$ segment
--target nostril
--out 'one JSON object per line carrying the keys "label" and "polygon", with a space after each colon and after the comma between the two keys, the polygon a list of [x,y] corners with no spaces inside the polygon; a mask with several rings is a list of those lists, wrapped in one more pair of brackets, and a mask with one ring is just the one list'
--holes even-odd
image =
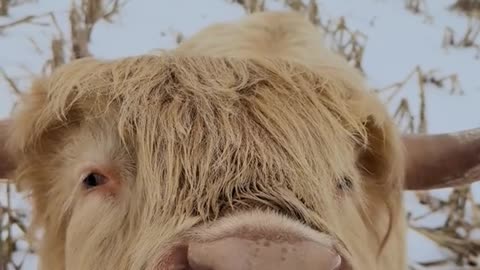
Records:
{"label": "nostril", "polygon": [[187,253],[188,255],[188,246],[184,245],[179,245],[174,248],[158,263],[154,269],[159,270],[191,270],[190,266],[189,268],[188,258]]}
{"label": "nostril", "polygon": [[235,237],[228,237],[214,241],[203,243],[190,243],[188,250],[188,264],[191,270],[291,270],[295,269],[310,270],[332,270],[339,269],[341,262],[341,257],[330,248],[311,241],[304,240],[295,242],[280,242],[264,239],[258,239],[254,240]]}

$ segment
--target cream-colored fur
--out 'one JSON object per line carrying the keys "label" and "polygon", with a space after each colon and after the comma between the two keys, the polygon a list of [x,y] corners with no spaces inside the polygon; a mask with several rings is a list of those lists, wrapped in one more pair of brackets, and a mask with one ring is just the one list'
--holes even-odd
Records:
{"label": "cream-colored fur", "polygon": [[[40,270],[108,269],[153,269],[175,244],[188,239],[198,224],[213,224],[221,218],[224,225],[235,221],[235,213],[249,211],[272,211],[298,225],[299,230],[305,227],[330,235],[339,245],[339,252],[358,270],[405,270],[405,228],[401,197],[403,158],[398,132],[380,101],[366,90],[361,75],[341,58],[326,49],[317,30],[300,15],[291,13],[261,13],[230,23],[211,26],[184,42],[175,50],[158,55],[104,61],[85,59],[63,66],[50,77],[37,80],[16,113],[9,145],[19,161],[16,177],[19,187],[31,193],[34,206],[34,229],[43,229],[43,237],[39,242]],[[81,185],[81,176],[92,166],[100,166],[115,172],[118,189],[112,194],[85,191]],[[346,178],[352,179],[352,188],[341,188]]]}

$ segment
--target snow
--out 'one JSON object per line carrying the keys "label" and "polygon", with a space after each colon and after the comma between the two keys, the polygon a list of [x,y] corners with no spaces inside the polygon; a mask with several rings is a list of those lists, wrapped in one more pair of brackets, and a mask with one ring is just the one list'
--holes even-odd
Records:
{"label": "snow", "polygon": [[[321,21],[345,16],[348,26],[368,35],[363,63],[370,85],[376,89],[404,79],[418,64],[425,72],[434,69],[441,76],[457,73],[464,95],[450,95],[448,89],[427,88],[428,133],[440,133],[480,127],[480,105],[480,82],[479,78],[480,62],[473,49],[442,48],[442,39],[446,27],[454,28],[456,39],[465,32],[467,24],[466,18],[447,11],[446,7],[453,4],[454,0],[427,0],[427,14],[414,14],[404,8],[404,1],[394,0],[318,0]],[[196,1],[192,0],[137,0],[126,2],[119,17],[115,15],[113,23],[101,22],[96,25],[92,35],[90,50],[96,57],[108,59],[143,54],[159,48],[171,48],[175,46],[175,33],[182,33],[186,38],[211,23],[240,19],[245,13],[242,7],[225,0]],[[46,60],[50,58],[50,41],[61,34],[52,26],[22,24],[0,32],[0,70],[3,70],[17,82],[21,89],[27,88],[31,74],[39,74]],[[53,11],[65,37],[69,37],[68,12],[70,1],[39,0],[32,3],[13,7],[9,18],[0,17],[0,25],[33,14],[41,15]],[[407,236],[409,261],[417,263],[445,258],[449,253],[415,231],[410,230]],[[392,113],[401,97],[408,97],[414,118],[418,116],[418,94],[415,77],[389,106]],[[0,117],[6,117],[12,109],[15,99],[5,80],[0,79]],[[405,192],[406,208],[414,216],[425,214],[429,208],[419,204],[413,193]],[[414,224],[434,227],[444,223],[445,214],[436,213]],[[280,1],[267,1],[266,7],[271,10],[286,9]],[[434,190],[435,197],[447,198],[451,189]],[[23,269],[35,269],[36,258],[30,257]],[[473,189],[476,201],[480,200],[480,185],[476,184]],[[14,200],[18,207],[28,207],[20,197]],[[52,23],[50,17],[44,16],[34,22]],[[36,47],[30,40],[35,40]]]}

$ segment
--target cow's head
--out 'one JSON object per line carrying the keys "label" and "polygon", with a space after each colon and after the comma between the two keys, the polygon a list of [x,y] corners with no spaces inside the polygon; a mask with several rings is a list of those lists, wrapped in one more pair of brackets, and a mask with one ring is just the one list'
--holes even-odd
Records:
{"label": "cow's head", "polygon": [[37,80],[29,93],[25,94],[12,120],[2,122],[0,133],[0,147],[0,176],[15,180],[20,188],[31,193],[35,226],[43,232],[39,247],[42,269],[184,269],[188,270],[265,269],[372,269],[380,251],[392,236],[396,224],[401,224],[401,193],[403,189],[424,189],[462,184],[466,172],[479,164],[480,137],[477,132],[454,135],[400,137],[379,100],[350,83],[348,78],[332,80],[329,74],[315,73],[300,65],[279,60],[255,60],[215,57],[184,57],[164,55],[160,57],[139,57],[107,62],[85,59],[64,66],[48,78]]}

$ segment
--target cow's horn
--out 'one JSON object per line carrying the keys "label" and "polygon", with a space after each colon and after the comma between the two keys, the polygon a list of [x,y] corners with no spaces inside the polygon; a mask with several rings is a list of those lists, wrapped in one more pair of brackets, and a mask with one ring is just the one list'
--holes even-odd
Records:
{"label": "cow's horn", "polygon": [[10,123],[10,120],[0,120],[0,179],[8,178],[8,177],[15,167],[15,165],[13,161],[6,148],[7,134]]}
{"label": "cow's horn", "polygon": [[475,182],[480,180],[480,128],[453,133],[449,133],[434,135],[405,135],[402,137],[406,150],[406,165],[405,188],[411,190],[421,190],[437,188],[452,187]]}

